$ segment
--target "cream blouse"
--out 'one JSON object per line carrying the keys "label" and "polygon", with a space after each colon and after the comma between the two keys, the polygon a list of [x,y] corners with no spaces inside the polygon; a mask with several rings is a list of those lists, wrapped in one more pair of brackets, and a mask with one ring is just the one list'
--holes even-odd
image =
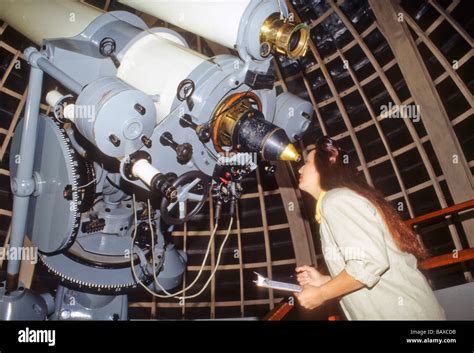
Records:
{"label": "cream blouse", "polygon": [[381,216],[372,203],[352,190],[344,187],[330,190],[320,196],[316,212],[321,214],[320,231],[323,254],[332,279],[344,270],[351,276],[366,286],[341,298],[340,303],[348,320],[441,320],[446,319],[444,311],[438,302],[424,275],[418,270],[416,256],[399,250]]}

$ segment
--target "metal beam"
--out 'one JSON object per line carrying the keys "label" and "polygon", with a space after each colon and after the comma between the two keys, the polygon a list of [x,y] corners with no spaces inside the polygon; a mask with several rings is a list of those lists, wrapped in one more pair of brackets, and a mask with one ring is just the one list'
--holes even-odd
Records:
{"label": "metal beam", "polygon": [[304,214],[298,200],[302,200],[301,195],[298,197],[297,192],[292,184],[291,179],[288,162],[279,161],[281,162],[275,162],[276,168],[275,178],[279,186],[282,201],[288,221],[290,231],[297,265],[316,265],[316,257],[311,230],[308,223],[306,225]]}
{"label": "metal beam", "polygon": [[[405,21],[398,21],[398,14],[402,12],[395,0],[385,1],[368,0],[380,28],[392,50],[407,85],[415,102],[420,108],[424,125],[430,139],[444,175],[449,189],[455,203],[460,203],[474,198],[474,193],[472,176],[468,165],[441,100],[430,77],[425,65]],[[474,247],[474,220],[470,219],[463,223],[470,247]]]}
{"label": "metal beam", "polygon": [[[277,167],[275,177],[279,187],[280,194],[288,221],[291,236],[297,265],[317,265],[317,259],[315,251],[311,228],[308,220],[304,215],[304,210],[300,207],[299,200],[301,200],[306,210],[310,208],[308,201],[301,193],[299,189],[295,189],[291,181],[295,179],[292,170],[290,162],[285,162],[281,161],[276,163]],[[284,92],[288,91],[287,86],[282,74],[277,60],[273,59],[273,63],[278,80],[282,85]],[[319,121],[325,132],[325,127],[315,104],[314,97],[306,81],[305,82],[306,87],[310,96]]]}

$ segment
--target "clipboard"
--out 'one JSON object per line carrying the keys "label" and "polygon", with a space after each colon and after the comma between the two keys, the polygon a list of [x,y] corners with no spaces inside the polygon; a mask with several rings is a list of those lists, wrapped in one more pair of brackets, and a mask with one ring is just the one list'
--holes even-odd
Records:
{"label": "clipboard", "polygon": [[256,272],[253,273],[257,275],[257,280],[252,281],[257,285],[257,286],[265,288],[270,288],[276,290],[286,291],[291,292],[301,292],[301,286],[295,284],[271,280],[260,274]]}

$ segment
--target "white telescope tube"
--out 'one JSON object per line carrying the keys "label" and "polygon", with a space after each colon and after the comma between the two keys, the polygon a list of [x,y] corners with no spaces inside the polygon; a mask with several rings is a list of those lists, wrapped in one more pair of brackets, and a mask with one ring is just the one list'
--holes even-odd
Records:
{"label": "white telescope tube", "polygon": [[118,0],[122,3],[153,16],[231,49],[236,49],[242,59],[246,62],[250,59],[259,61],[266,60],[273,52],[295,59],[305,55],[310,37],[309,28],[305,23],[294,24],[288,13],[288,9],[284,0]]}
{"label": "white telescope tube", "polygon": [[6,22],[12,27],[23,34],[37,44],[41,45],[43,39],[48,38],[72,37],[80,33],[86,28],[88,24],[103,13],[76,0],[0,0],[0,18]]}
{"label": "white telescope tube", "polygon": [[237,40],[241,19],[251,0],[141,0],[119,0],[119,2],[163,20],[167,22],[227,47],[233,49]]}
{"label": "white telescope tube", "polygon": [[117,76],[125,82],[149,95],[154,95],[158,96],[158,100],[155,104],[157,114],[156,123],[159,124],[170,112],[172,104],[176,96],[176,91],[179,84],[182,80],[186,79],[193,70],[202,63],[207,61],[208,57],[200,54],[177,43],[178,41],[172,41],[164,38],[170,34],[152,33],[147,33],[132,44],[121,56],[121,64],[117,71]]}

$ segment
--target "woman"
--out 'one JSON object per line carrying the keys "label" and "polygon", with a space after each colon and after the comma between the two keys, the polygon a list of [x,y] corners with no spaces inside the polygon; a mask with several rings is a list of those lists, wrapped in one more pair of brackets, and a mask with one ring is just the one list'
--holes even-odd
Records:
{"label": "woman", "polygon": [[296,269],[298,273],[297,278],[303,290],[295,295],[302,306],[309,309],[313,309],[334,298],[341,298],[340,303],[348,320],[380,319],[399,320],[438,320],[445,319],[444,310],[439,304],[425,277],[417,268],[417,257],[421,259],[428,256],[410,228],[404,224],[399,215],[380,193],[368,185],[348,159],[348,155],[343,152],[331,138],[323,137],[316,143],[316,149],[310,152],[304,165],[299,171],[300,175],[299,188],[317,198],[316,219],[320,224],[321,241],[323,254],[331,276],[325,276],[310,266],[303,266]]}

